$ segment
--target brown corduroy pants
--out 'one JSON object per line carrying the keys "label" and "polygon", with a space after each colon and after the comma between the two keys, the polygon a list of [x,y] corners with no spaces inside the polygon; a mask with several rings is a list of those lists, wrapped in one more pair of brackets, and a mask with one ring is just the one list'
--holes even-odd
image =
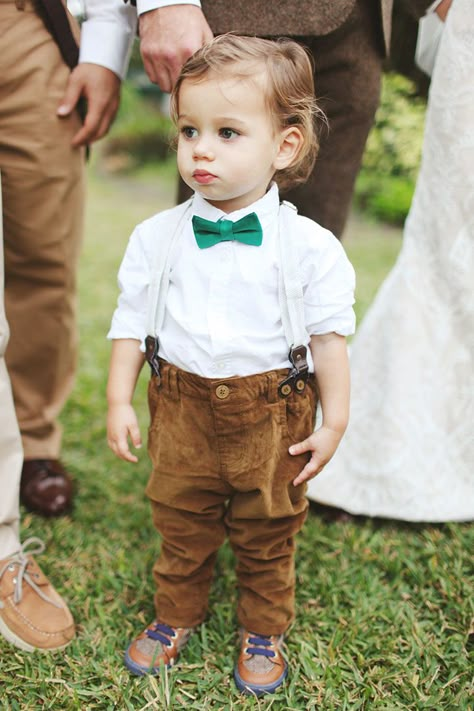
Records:
{"label": "brown corduroy pants", "polygon": [[259,634],[279,634],[284,632],[294,617],[294,537],[303,525],[307,508],[304,485],[294,486],[292,481],[305,465],[308,455],[291,457],[288,452],[289,445],[307,437],[315,427],[316,389],[313,375],[303,393],[292,393],[286,400],[279,397],[277,387],[289,371],[281,370],[240,378],[215,380],[193,375],[162,361],[160,378],[151,378],[149,389],[150,414],[149,449],[153,467],[147,490],[152,506],[154,523],[162,538],[161,553],[154,568],[157,591],[155,599],[158,619],[174,626],[191,627],[203,621],[207,611],[209,591],[217,552],[227,534],[236,557],[239,588],[238,620],[243,627]]}

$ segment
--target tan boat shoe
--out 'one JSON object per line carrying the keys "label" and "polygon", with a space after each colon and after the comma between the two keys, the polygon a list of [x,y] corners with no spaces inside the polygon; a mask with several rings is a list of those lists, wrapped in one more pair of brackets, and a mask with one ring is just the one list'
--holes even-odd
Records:
{"label": "tan boat shoe", "polygon": [[0,634],[11,643],[23,650],[29,652],[37,649],[46,651],[61,649],[68,645],[75,635],[75,630],[73,618],[65,602],[56,591],[33,558],[32,553],[38,554],[44,552],[45,546],[39,538],[28,538],[17,552],[0,561]]}
{"label": "tan boat shoe", "polygon": [[283,635],[276,635],[268,636],[256,634],[243,630],[241,634],[241,648],[239,657],[234,669],[234,679],[238,689],[245,693],[260,696],[267,693],[273,693],[284,681],[287,675],[287,664],[281,652],[281,647],[283,643]]}
{"label": "tan boat shoe", "polygon": [[125,666],[135,675],[143,675],[148,674],[155,675],[159,674],[161,665],[169,668],[175,663],[181,650],[186,644],[193,631],[193,628],[178,628],[154,621],[130,644],[125,653]]}

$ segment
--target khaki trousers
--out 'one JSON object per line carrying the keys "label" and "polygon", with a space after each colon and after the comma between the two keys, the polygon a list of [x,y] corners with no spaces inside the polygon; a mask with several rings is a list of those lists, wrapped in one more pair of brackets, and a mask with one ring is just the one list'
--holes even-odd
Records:
{"label": "khaki trousers", "polygon": [[57,458],[60,450],[60,430],[56,419],[72,387],[76,361],[76,325],[75,320],[76,270],[82,232],[84,187],[84,151],[71,148],[71,138],[81,125],[77,114],[65,119],[58,119],[56,110],[64,94],[69,72],[55,43],[27,0],[24,10],[19,10],[12,0],[0,0],[0,166],[3,182],[5,273],[5,308],[11,332],[6,358],[26,458]]}
{"label": "khaki trousers", "polygon": [[153,569],[157,588],[155,600],[158,619],[173,626],[192,627],[203,621],[207,612],[209,590],[218,549],[228,535],[237,560],[236,570],[239,587],[238,620],[243,627],[259,634],[281,634],[294,618],[294,537],[303,525],[307,508],[304,485],[294,486],[292,481],[305,465],[308,456],[291,457],[288,452],[289,445],[306,437],[315,429],[316,388],[313,376],[303,393],[292,393],[286,400],[278,397],[277,386],[287,374],[287,369],[241,378],[213,380],[190,374],[162,362],[160,378],[151,378],[149,389],[150,414],[149,451],[153,468],[147,489],[152,505],[154,523],[162,538],[161,553]]}
{"label": "khaki trousers", "polygon": [[9,335],[9,330],[5,315],[3,299],[4,289],[4,275],[3,252],[2,207],[1,178],[0,173],[0,561],[19,549],[19,491],[22,462],[22,451],[20,435],[14,409],[9,377],[6,369],[4,357]]}

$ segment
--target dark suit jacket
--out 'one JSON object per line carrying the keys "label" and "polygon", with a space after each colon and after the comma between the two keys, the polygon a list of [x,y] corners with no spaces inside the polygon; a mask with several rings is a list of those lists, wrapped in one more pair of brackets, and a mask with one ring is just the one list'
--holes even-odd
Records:
{"label": "dark suit jacket", "polygon": [[428,92],[430,80],[415,64],[414,59],[418,28],[418,21],[431,3],[431,0],[394,0],[390,54],[386,69],[390,71],[396,71],[410,78],[416,84],[419,94],[426,97]]}
{"label": "dark suit jacket", "polygon": [[[297,0],[291,1],[283,0],[201,0],[204,13],[214,33],[219,34],[230,31],[242,34],[265,36],[320,36],[328,34],[342,25],[348,18],[357,0]],[[385,47],[388,48],[391,34],[391,19],[393,0],[376,0],[380,7],[380,17]],[[364,2],[370,2],[374,0],[358,0]]]}

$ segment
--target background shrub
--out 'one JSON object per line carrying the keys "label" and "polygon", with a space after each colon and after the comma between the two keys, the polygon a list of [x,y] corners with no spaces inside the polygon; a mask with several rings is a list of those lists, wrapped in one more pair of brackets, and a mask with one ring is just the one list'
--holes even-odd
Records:
{"label": "background shrub", "polygon": [[396,224],[403,224],[409,209],[420,164],[425,112],[425,101],[417,95],[417,90],[413,82],[398,74],[391,73],[384,75],[380,105],[376,115],[375,123],[368,139],[361,169],[356,185],[355,197],[356,203],[362,210],[367,211],[375,217]]}

